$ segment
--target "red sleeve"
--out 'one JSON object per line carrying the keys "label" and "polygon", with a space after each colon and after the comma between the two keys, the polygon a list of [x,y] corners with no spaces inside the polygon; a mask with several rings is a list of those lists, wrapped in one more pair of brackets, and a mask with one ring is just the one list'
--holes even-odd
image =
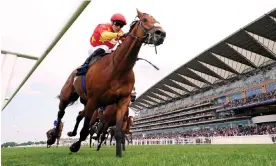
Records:
{"label": "red sleeve", "polygon": [[[124,41],[126,37],[124,36],[122,37],[120,37],[119,40],[121,40],[123,42]],[[125,33],[121,30],[120,31],[121,33]]]}
{"label": "red sleeve", "polygon": [[107,30],[107,26],[104,24],[100,24],[96,27],[95,31],[101,34],[103,32],[106,30]]}

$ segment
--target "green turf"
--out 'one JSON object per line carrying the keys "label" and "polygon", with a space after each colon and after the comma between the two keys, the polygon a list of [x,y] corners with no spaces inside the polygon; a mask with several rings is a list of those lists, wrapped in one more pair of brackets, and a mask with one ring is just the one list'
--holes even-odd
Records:
{"label": "green turf", "polygon": [[162,166],[178,166],[182,165],[191,166],[196,166],[200,165],[205,166],[250,166],[276,166],[276,144],[274,145],[183,145],[161,146],[127,146],[122,158],[115,158],[115,147],[102,147],[101,151],[97,152],[95,146],[91,149],[87,147],[82,147],[79,153],[69,154],[69,147],[61,147],[57,148],[53,147],[49,149],[45,147],[33,148],[10,148],[2,149],[2,166],[8,166],[17,165],[36,166],[51,165],[55,166],[60,165],[70,165],[74,166],[81,165],[81,166],[88,165],[95,166],[99,165],[104,166]]}

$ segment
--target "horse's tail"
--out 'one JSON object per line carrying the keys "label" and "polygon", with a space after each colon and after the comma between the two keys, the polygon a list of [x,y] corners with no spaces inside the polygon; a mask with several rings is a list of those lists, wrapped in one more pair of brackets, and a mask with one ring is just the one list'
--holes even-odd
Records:
{"label": "horse's tail", "polygon": [[[79,97],[79,95],[75,92],[70,96],[68,106],[70,106],[74,104],[77,100]],[[61,94],[60,96],[60,94],[55,97],[59,99],[60,99]]]}

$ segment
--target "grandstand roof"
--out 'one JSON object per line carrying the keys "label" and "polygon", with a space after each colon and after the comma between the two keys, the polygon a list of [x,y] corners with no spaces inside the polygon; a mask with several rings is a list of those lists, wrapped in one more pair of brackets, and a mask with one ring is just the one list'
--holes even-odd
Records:
{"label": "grandstand roof", "polygon": [[133,109],[137,111],[147,108],[152,108],[157,106],[183,97],[200,91],[204,88],[212,88],[214,84],[221,82],[226,82],[230,79],[274,62],[276,61],[276,8],[273,10],[247,25],[231,35],[204,51],[188,62],[181,66],[158,82],[137,98],[130,106]]}

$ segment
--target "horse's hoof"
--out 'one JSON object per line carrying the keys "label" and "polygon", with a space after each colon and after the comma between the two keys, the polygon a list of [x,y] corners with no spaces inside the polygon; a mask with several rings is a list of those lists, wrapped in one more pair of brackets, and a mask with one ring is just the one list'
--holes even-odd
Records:
{"label": "horse's hoof", "polygon": [[116,157],[121,158],[122,156],[123,155],[117,154],[116,153]]}
{"label": "horse's hoof", "polygon": [[78,142],[73,143],[70,147],[70,151],[73,152],[78,152],[80,148],[81,144]]}
{"label": "horse's hoof", "polygon": [[70,137],[76,136],[78,134],[74,132],[69,132],[66,134]]}

